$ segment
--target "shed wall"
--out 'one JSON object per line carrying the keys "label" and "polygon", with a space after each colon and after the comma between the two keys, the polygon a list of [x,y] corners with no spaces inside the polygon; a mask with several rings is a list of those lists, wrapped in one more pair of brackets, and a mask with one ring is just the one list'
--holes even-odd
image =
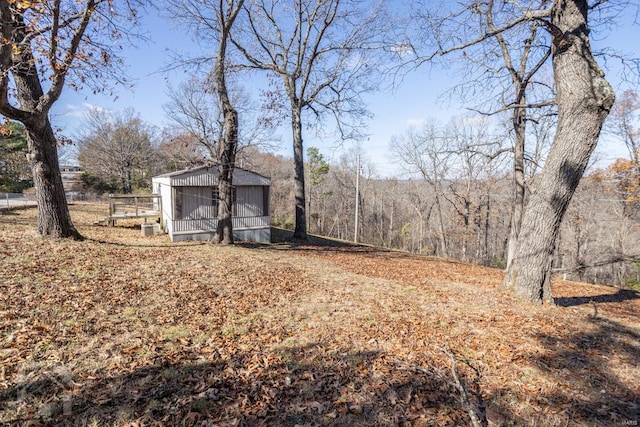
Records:
{"label": "shed wall", "polygon": [[[154,191],[162,195],[162,216],[165,229],[169,234],[172,241],[212,239],[215,233],[217,224],[217,201],[214,197],[217,184],[217,167],[201,167],[193,170],[172,173],[152,178]],[[270,179],[243,169],[236,169],[234,173],[235,200],[233,208],[233,219],[234,237],[241,240],[248,240],[260,242],[270,242],[269,191]]]}
{"label": "shed wall", "polygon": [[234,205],[234,215],[240,217],[256,217],[269,215],[268,206],[265,206],[265,190],[268,195],[268,187],[258,186],[247,186],[245,187],[238,187],[236,190],[236,201]]}
{"label": "shed wall", "polygon": [[[264,228],[262,229],[238,230],[234,229],[233,234],[235,239],[263,243],[271,243],[271,237],[270,228]],[[210,240],[214,238],[215,232],[200,232],[202,233],[182,234],[174,235],[171,240],[175,242],[191,240],[197,241]]]}
{"label": "shed wall", "polygon": [[162,225],[165,231],[171,234],[173,227],[173,203],[172,190],[168,178],[154,178],[152,180],[154,192],[161,195],[160,202]]}
{"label": "shed wall", "polygon": [[201,219],[216,218],[218,214],[217,211],[217,203],[213,198],[213,188],[209,187],[175,187],[176,199],[181,199],[180,210],[176,209],[176,213],[173,219]]}
{"label": "shed wall", "polygon": [[[188,240],[209,240],[213,238],[216,231],[217,219],[201,219],[199,220],[179,220],[173,221],[174,230],[170,237],[172,242]],[[265,217],[233,218],[233,230],[234,238],[241,240],[253,241],[263,243],[269,243],[271,239],[270,226],[270,217],[266,216]]]}

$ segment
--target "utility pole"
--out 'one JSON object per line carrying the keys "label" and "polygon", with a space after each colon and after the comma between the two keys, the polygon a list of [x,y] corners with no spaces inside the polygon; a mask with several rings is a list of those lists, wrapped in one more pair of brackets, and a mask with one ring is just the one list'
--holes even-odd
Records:
{"label": "utility pole", "polygon": [[356,243],[358,243],[359,219],[359,189],[360,167],[360,156],[361,155],[357,154],[356,159],[356,190],[355,194],[356,198],[355,203],[355,220],[354,241]]}

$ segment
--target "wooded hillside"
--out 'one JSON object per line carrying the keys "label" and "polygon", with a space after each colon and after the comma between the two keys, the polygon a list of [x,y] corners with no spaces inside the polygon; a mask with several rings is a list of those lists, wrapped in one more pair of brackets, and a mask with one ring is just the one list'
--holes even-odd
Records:
{"label": "wooded hillside", "polygon": [[[449,160],[429,172],[434,176],[428,180],[420,178],[406,179],[380,178],[377,172],[365,162],[361,168],[359,215],[359,242],[421,254],[439,256],[504,269],[511,216],[513,180],[505,162],[487,163],[481,153],[446,154]],[[640,290],[640,205],[637,169],[633,161],[621,159],[606,168],[594,170],[582,180],[563,221],[553,263],[554,273],[568,279],[609,285]],[[309,232],[318,235],[353,241],[355,229],[355,202],[356,172],[355,157],[344,157],[334,163],[327,163],[326,173],[317,181],[310,180]],[[245,164],[272,178],[272,220],[275,225],[288,228],[293,225],[290,159],[270,154],[249,152]],[[535,186],[535,169],[527,173],[530,185]],[[444,146],[443,153],[451,149]]]}

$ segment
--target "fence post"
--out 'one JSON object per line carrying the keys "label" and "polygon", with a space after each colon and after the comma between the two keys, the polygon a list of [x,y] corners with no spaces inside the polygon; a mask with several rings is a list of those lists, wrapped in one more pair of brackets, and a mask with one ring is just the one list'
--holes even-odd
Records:
{"label": "fence post", "polygon": [[115,199],[113,199],[110,195],[109,206],[109,218],[108,225],[112,227],[115,226],[115,219],[113,218],[115,213],[116,208],[115,205]]}

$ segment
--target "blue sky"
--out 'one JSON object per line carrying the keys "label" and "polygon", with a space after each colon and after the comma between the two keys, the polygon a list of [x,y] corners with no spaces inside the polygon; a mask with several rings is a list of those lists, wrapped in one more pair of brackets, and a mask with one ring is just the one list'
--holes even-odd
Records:
{"label": "blue sky", "polygon": [[[76,135],[82,123],[83,114],[88,108],[96,107],[119,112],[130,106],[146,121],[160,129],[168,125],[163,108],[167,100],[167,82],[176,86],[188,76],[184,71],[159,72],[169,61],[169,51],[183,52],[198,49],[191,36],[172,26],[166,20],[152,13],[141,21],[149,38],[149,42],[125,49],[124,56],[128,76],[133,80],[135,85],[132,90],[120,88],[116,97],[66,90],[52,111],[53,122],[62,128],[64,134],[72,138]],[[369,138],[360,145],[365,155],[380,176],[397,176],[400,172],[389,154],[389,142],[392,136],[400,134],[410,126],[431,118],[444,122],[451,118],[465,113],[464,107],[456,103],[445,101],[447,91],[456,83],[450,76],[451,72],[424,67],[407,75],[400,86],[392,91],[385,91],[373,94],[367,98],[368,107],[374,117],[370,122],[368,132]],[[622,16],[621,26],[602,40],[594,39],[594,49],[610,46],[639,58],[640,50],[639,44],[640,26],[634,25],[635,15],[631,13]],[[319,140],[309,131],[305,136],[305,147],[316,146],[329,160],[336,160],[345,152],[354,149],[352,143],[336,146],[335,140]],[[598,145],[602,164],[625,155],[625,148],[619,143],[605,140]],[[279,132],[281,141],[277,152],[288,156],[292,153],[290,132],[286,128]],[[620,90],[629,87],[620,82],[616,68],[607,72],[608,79]]]}

